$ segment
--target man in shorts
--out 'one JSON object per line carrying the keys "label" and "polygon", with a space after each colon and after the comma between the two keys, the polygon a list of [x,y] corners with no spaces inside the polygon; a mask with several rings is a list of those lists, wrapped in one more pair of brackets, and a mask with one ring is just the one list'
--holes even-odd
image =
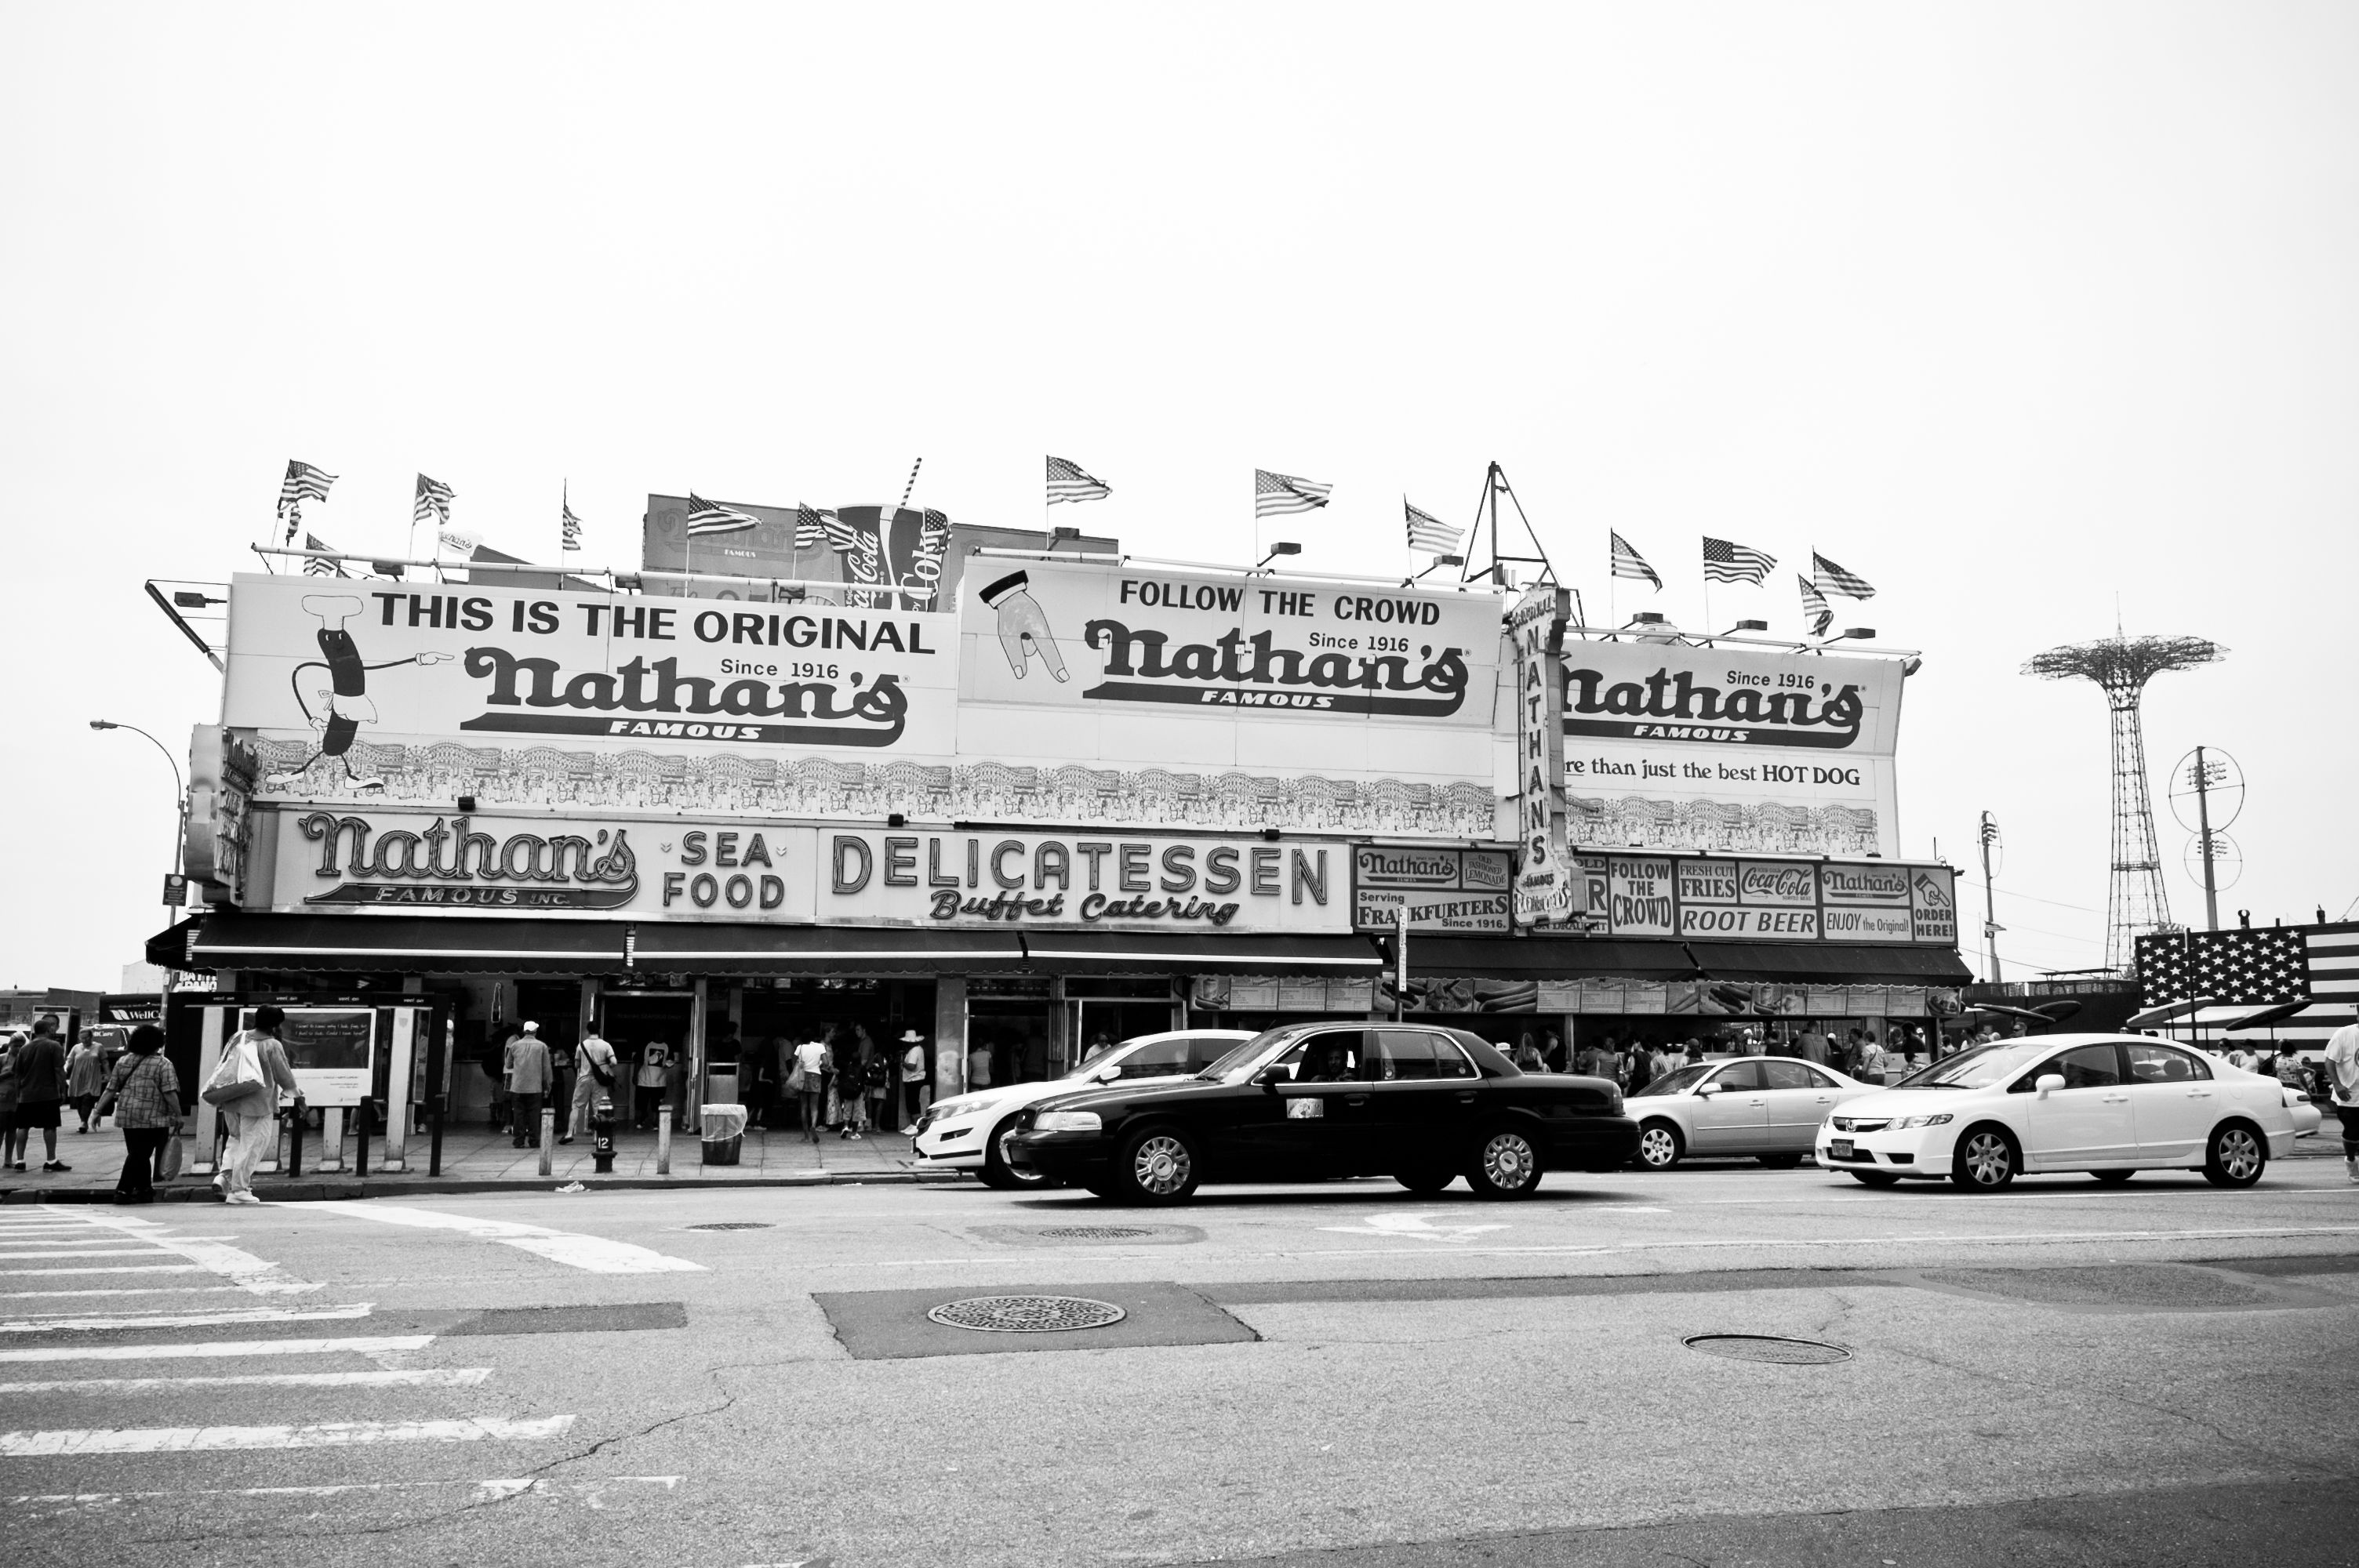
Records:
{"label": "man in shorts", "polygon": [[2342,1122],[2347,1179],[2359,1184],[2359,1021],[2336,1030],[2324,1051],[2325,1065],[2329,1071],[2332,1100]]}
{"label": "man in shorts", "polygon": [[8,1156],[14,1169],[24,1171],[33,1129],[41,1130],[45,1148],[44,1172],[65,1172],[71,1168],[56,1158],[56,1145],[61,1108],[67,1094],[65,1054],[55,1017],[43,1016],[36,1022],[31,1038],[20,1050],[18,1066],[18,1098]]}

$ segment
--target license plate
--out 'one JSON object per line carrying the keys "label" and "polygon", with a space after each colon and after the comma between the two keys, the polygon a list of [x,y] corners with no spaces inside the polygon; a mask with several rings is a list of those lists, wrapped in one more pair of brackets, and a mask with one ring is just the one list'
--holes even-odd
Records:
{"label": "license plate", "polygon": [[1854,1143],[1848,1140],[1832,1140],[1831,1143],[1831,1151],[1832,1157],[1840,1159],[1851,1159],[1854,1155]]}

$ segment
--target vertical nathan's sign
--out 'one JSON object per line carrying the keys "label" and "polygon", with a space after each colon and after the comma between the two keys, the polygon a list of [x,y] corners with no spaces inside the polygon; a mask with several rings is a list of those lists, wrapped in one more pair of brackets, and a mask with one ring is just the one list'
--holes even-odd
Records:
{"label": "vertical nathan's sign", "polygon": [[1586,882],[1571,873],[1562,806],[1563,754],[1563,690],[1560,654],[1570,614],[1570,594],[1561,588],[1546,583],[1528,589],[1511,613],[1507,623],[1515,652],[1517,698],[1518,814],[1521,855],[1515,890],[1516,921],[1528,925],[1560,923],[1587,911]]}

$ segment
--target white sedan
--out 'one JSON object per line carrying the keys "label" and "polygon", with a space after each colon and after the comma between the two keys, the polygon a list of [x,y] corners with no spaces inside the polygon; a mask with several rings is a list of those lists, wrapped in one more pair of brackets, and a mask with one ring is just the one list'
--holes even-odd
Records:
{"label": "white sedan", "polygon": [[1848,1102],[1821,1128],[1815,1148],[1819,1163],[1871,1185],[1891,1185],[1904,1177],[1947,1178],[1969,1191],[1996,1191],[2022,1173],[2085,1172],[2108,1184],[2127,1181],[2140,1169],[2199,1169],[2215,1185],[2247,1188],[2258,1181],[2269,1159],[2288,1154],[2297,1137],[2315,1130],[2315,1111],[2274,1078],[2248,1073],[2166,1041],[2144,1036],[2067,1034],[1995,1043],[1940,1061],[1887,1089]]}
{"label": "white sedan", "polygon": [[1192,1075],[1256,1035],[1250,1031],[1200,1029],[1140,1035],[1125,1041],[1058,1077],[975,1089],[935,1103],[921,1117],[912,1141],[913,1152],[925,1165],[976,1171],[984,1184],[1002,1190],[1043,1186],[1045,1178],[1011,1169],[1004,1158],[1001,1141],[1013,1130],[1017,1112],[1041,1098],[1107,1084]]}
{"label": "white sedan", "polygon": [[1878,1090],[1832,1069],[1798,1059],[1746,1056],[1690,1065],[1652,1082],[1627,1097],[1626,1113],[1641,1124],[1636,1163],[1647,1170],[1666,1170],[1688,1156],[1754,1156],[1771,1165],[1795,1165],[1810,1151],[1822,1122],[1839,1106]]}

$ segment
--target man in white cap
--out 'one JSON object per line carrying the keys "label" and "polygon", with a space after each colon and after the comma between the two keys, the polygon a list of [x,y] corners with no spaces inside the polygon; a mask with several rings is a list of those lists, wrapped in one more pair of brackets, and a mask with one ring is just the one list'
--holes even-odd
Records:
{"label": "man in white cap", "polygon": [[526,1021],[506,1052],[506,1076],[512,1104],[513,1147],[539,1146],[541,1108],[551,1082],[552,1065],[547,1043],[540,1038],[538,1022]]}
{"label": "man in white cap", "polygon": [[903,1114],[902,1133],[914,1135],[922,1103],[928,1071],[922,1034],[911,1028],[906,1030],[899,1042],[904,1047],[899,1076]]}

